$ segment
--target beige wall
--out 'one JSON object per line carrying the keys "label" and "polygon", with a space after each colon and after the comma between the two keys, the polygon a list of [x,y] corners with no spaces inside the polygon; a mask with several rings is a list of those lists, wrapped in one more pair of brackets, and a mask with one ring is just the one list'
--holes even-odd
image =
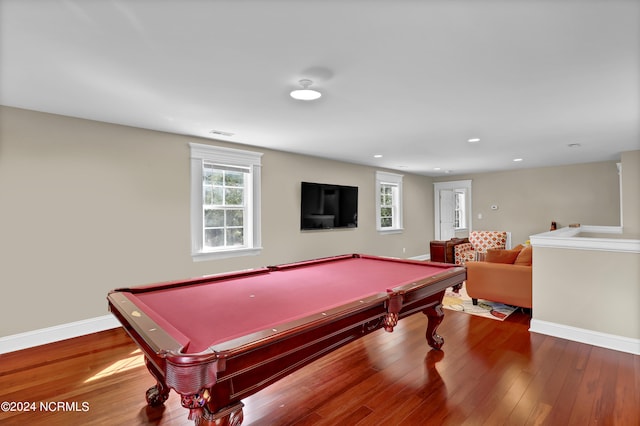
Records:
{"label": "beige wall", "polygon": [[[403,257],[428,254],[428,243],[433,237],[433,180],[424,176],[404,175],[404,234],[380,235],[375,231],[374,168],[260,149],[263,153],[262,194],[263,254],[256,256],[193,263],[190,255],[189,194],[189,142],[208,142],[201,139],[28,111],[0,107],[0,282],[3,288],[0,303],[0,336],[4,336],[106,315],[106,294],[112,288],[235,270],[351,252]],[[359,228],[320,232],[299,232],[300,181],[312,181],[359,186]]]}
{"label": "beige wall", "polygon": [[[534,240],[533,263],[533,309],[532,330],[580,341],[591,342],[595,340],[598,345],[638,354],[640,338],[640,254],[637,248],[640,235],[637,228],[640,212],[638,187],[640,172],[640,150],[621,154],[622,171],[621,196],[623,203],[623,233],[616,238],[616,234],[598,233],[584,235],[591,238],[565,238],[562,230],[547,234],[545,238],[538,236]],[[596,244],[592,237],[601,238]],[[555,242],[552,234],[559,234]],[[603,224],[592,223],[598,227]],[[552,247],[551,243],[561,246]]]}
{"label": "beige wall", "polygon": [[533,315],[536,320],[640,340],[640,285],[640,254],[604,251],[535,247],[534,252],[533,295]]}
{"label": "beige wall", "polygon": [[[113,288],[241,269],[350,252],[358,252],[401,257],[427,255],[429,242],[433,237],[433,179],[406,174],[404,184],[404,234],[380,235],[375,231],[374,168],[256,148],[263,153],[263,253],[259,256],[193,263],[190,255],[189,216],[189,142],[209,142],[201,139],[10,108],[0,106],[0,286],[0,337],[95,317],[106,315],[106,293]],[[454,179],[473,179],[474,216],[481,211],[485,219],[473,221],[475,229],[501,228],[512,231],[515,243],[547,229],[551,219],[565,225],[571,222],[602,225],[619,225],[618,179],[614,162],[474,175]],[[299,185],[302,180],[359,186],[359,228],[321,232],[299,232]],[[637,179],[625,189],[625,225],[638,215]],[[639,176],[640,163],[637,151],[627,155],[623,173]],[[489,210],[491,203],[501,206],[496,212]]]}
{"label": "beige wall", "polygon": [[625,234],[640,238],[640,191],[639,187],[640,181],[640,150],[637,151],[625,152],[621,154],[622,162],[622,183],[623,229]]}
{"label": "beige wall", "polygon": [[[275,155],[264,155],[263,160],[263,241],[269,241],[272,262],[279,262],[334,255],[338,253],[363,252],[398,257],[410,257],[428,254],[428,242],[433,238],[433,198],[430,178],[406,174],[403,180],[404,202],[404,224],[405,230],[404,234],[380,235],[375,229],[375,173],[376,169],[304,156],[279,152]],[[358,228],[332,231],[299,231],[300,197],[300,181],[353,185],[359,188],[359,205]]]}
{"label": "beige wall", "polygon": [[[548,231],[552,220],[556,221],[559,227],[567,226],[572,223],[579,223],[592,225],[613,226],[620,225],[620,188],[616,162],[612,161],[564,166],[560,166],[478,174],[435,179],[438,181],[459,180],[472,179],[472,230],[503,230],[511,232],[513,245],[526,241],[532,235]],[[498,205],[498,210],[491,210],[491,205]],[[478,214],[482,214],[482,219],[478,219]]]}

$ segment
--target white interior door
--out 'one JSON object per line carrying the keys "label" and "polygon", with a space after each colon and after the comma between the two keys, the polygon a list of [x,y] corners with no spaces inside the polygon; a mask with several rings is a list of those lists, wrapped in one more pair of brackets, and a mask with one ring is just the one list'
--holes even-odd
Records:
{"label": "white interior door", "polygon": [[[471,198],[472,180],[463,180],[461,181],[439,182],[434,183],[434,236],[436,240],[447,240],[456,236],[456,232],[461,236],[472,229],[472,196]],[[459,229],[454,229],[455,215],[455,203],[456,191],[461,191],[465,193],[464,208],[464,213],[461,213],[461,225]]]}
{"label": "white interior door", "polygon": [[447,189],[439,190],[440,200],[440,240],[449,240],[455,236],[454,222],[455,210],[455,194],[453,190]]}

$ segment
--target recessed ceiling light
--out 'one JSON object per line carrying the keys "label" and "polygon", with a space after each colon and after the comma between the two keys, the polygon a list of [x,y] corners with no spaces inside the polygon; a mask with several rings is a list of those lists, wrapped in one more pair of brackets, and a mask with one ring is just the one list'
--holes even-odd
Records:
{"label": "recessed ceiling light", "polygon": [[298,100],[308,101],[315,100],[321,97],[322,95],[320,92],[309,88],[313,83],[310,79],[303,79],[299,81],[299,82],[303,89],[294,90],[290,92],[290,96],[295,99]]}
{"label": "recessed ceiling light", "polygon": [[522,162],[523,160],[523,158],[515,158],[514,157],[513,162]]}
{"label": "recessed ceiling light", "polygon": [[467,142],[471,143],[475,143],[480,142],[480,139],[478,138],[472,138],[467,140],[469,141]]}
{"label": "recessed ceiling light", "polygon": [[381,158],[384,156],[381,154],[376,154],[372,157],[377,158]]}

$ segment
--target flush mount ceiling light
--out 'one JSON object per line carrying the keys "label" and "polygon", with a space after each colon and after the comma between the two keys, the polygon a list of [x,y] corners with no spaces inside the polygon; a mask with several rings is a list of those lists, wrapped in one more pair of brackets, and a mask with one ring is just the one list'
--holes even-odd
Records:
{"label": "flush mount ceiling light", "polygon": [[299,80],[299,82],[302,87],[302,89],[293,90],[290,94],[291,97],[297,100],[301,100],[308,101],[318,99],[323,95],[321,93],[315,90],[309,89],[309,87],[314,83],[310,80],[306,79]]}
{"label": "flush mount ceiling light", "polygon": [[472,138],[468,139],[468,142],[471,143],[476,143],[480,142],[480,139],[478,138]]}

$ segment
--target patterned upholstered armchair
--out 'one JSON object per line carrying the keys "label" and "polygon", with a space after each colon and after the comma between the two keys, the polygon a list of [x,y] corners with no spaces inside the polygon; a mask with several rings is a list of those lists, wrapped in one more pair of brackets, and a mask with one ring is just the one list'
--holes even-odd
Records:
{"label": "patterned upholstered armchair", "polygon": [[507,238],[507,232],[503,231],[472,231],[469,235],[469,243],[460,244],[455,246],[454,251],[455,263],[459,265],[463,264],[468,261],[478,260],[478,254],[484,254],[489,249],[495,248],[502,249],[506,248]]}

